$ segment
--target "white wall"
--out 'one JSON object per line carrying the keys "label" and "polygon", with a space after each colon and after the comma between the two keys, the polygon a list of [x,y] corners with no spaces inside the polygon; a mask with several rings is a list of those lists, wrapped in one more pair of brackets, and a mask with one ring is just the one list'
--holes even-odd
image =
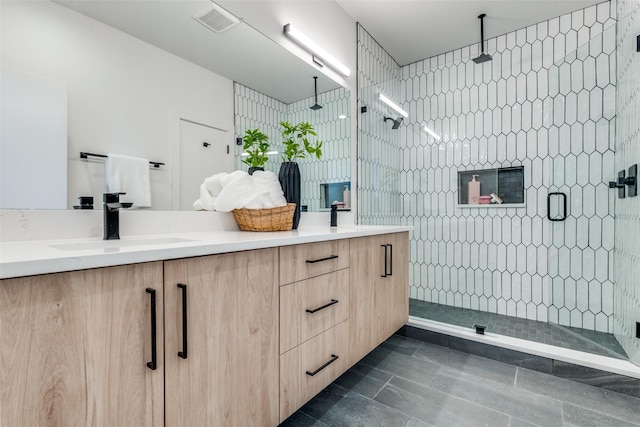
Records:
{"label": "white wall", "polygon": [[172,184],[179,175],[179,159],[174,148],[178,143],[178,118],[182,117],[227,130],[233,130],[233,87],[231,81],[92,19],[50,2],[1,1],[2,65],[66,82],[68,90],[68,207],[75,205],[79,195],[93,195],[98,205],[104,190],[104,161],[79,160],[79,152],[114,153],[136,156],[166,163],[161,169],[151,169],[152,203],[155,210],[171,209]]}

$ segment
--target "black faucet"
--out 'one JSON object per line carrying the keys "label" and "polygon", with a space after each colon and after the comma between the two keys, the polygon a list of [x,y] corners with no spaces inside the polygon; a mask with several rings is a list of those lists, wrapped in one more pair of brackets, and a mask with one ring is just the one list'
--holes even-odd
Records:
{"label": "black faucet", "polygon": [[337,208],[338,208],[337,204],[332,204],[331,207],[330,226],[331,227],[337,227]]}
{"label": "black faucet", "polygon": [[119,209],[125,207],[120,203],[119,196],[127,193],[104,193],[103,195],[104,227],[104,240],[113,240],[120,239],[119,232]]}

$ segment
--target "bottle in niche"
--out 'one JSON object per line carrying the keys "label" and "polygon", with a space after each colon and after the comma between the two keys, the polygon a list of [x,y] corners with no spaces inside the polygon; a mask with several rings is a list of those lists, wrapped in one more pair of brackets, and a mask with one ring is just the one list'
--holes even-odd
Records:
{"label": "bottle in niche", "polygon": [[343,196],[344,208],[347,209],[351,208],[350,207],[350,191],[347,185],[344,187]]}
{"label": "bottle in niche", "polygon": [[480,182],[475,179],[479,176],[477,175],[472,175],[472,180],[468,184],[468,204],[479,204],[480,200],[479,201],[480,193]]}

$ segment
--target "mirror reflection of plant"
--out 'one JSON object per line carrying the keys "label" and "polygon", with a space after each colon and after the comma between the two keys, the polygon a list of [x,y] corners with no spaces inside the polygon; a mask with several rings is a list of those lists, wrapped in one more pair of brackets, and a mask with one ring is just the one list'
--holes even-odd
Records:
{"label": "mirror reflection of plant", "polygon": [[306,158],[308,154],[320,159],[322,155],[322,146],[323,142],[316,140],[314,144],[309,141],[309,136],[317,136],[316,132],[311,124],[307,122],[303,122],[293,125],[286,121],[279,122],[282,127],[281,134],[283,138],[283,144],[285,148],[283,153],[282,160],[286,162],[293,162],[298,158]]}
{"label": "mirror reflection of plant", "polygon": [[245,135],[243,138],[243,150],[249,155],[242,159],[242,162],[251,167],[263,167],[268,159],[266,154],[269,149],[268,136],[257,129],[249,129],[245,131]]}

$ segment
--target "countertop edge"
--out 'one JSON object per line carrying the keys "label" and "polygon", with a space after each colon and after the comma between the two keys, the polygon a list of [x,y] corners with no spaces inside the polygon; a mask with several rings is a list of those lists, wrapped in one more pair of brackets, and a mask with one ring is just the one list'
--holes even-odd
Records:
{"label": "countertop edge", "polygon": [[[314,227],[303,230],[295,230],[284,232],[262,233],[231,231],[200,233],[180,233],[157,235],[153,237],[196,239],[188,243],[148,246],[138,246],[119,248],[116,252],[103,249],[67,251],[51,248],[55,244],[70,242],[81,244],[85,242],[101,242],[96,239],[81,239],[50,241],[8,242],[0,244],[0,279],[4,279],[131,264],[177,259],[301,244],[410,231],[414,230],[412,226],[349,226],[332,229],[328,227]],[[23,260],[17,255],[7,257],[16,259],[6,260],[8,253],[27,252]],[[38,255],[38,248],[43,253]]]}

